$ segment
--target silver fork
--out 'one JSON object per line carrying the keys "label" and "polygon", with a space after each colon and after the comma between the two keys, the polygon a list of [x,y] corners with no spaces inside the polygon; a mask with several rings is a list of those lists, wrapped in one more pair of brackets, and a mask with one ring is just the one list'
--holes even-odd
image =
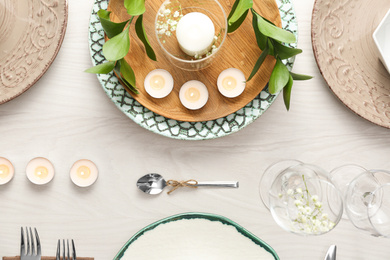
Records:
{"label": "silver fork", "polygon": [[[62,242],[63,246],[62,245],[63,249],[62,260],[76,260],[76,252],[73,238],[71,241],[72,245],[70,246],[72,247],[70,251],[69,244],[69,240],[66,240],[66,247],[65,245],[65,241],[63,238]],[[60,254],[61,256],[61,247],[60,238],[58,241],[57,247],[56,260],[60,260],[61,259]],[[70,256],[70,252],[72,249],[72,259]]]}
{"label": "silver fork", "polygon": [[[35,239],[31,228],[31,227],[27,228],[26,226],[25,233],[22,226],[21,231],[21,249],[20,253],[21,257],[21,260],[41,260],[41,249],[40,240],[36,228],[34,228],[35,234]],[[24,232],[26,235],[26,239],[24,239]]]}

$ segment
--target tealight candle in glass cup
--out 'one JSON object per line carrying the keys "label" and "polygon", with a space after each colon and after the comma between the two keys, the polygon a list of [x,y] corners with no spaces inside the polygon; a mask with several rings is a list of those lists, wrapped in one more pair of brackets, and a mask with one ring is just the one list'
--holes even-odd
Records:
{"label": "tealight candle in glass cup", "polygon": [[155,28],[157,40],[165,55],[172,64],[181,69],[192,71],[199,70],[207,67],[214,61],[221,49],[225,40],[227,33],[227,19],[226,14],[223,8],[217,0],[205,0],[201,1],[193,0],[167,0],[162,4],[157,13],[155,23]]}

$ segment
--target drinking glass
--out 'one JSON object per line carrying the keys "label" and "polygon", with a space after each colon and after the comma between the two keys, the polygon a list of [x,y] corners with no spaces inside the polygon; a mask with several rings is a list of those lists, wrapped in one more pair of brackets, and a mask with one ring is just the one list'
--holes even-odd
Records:
{"label": "drinking glass", "polygon": [[357,228],[370,233],[371,235],[376,236],[390,237],[390,172],[383,170],[368,170],[355,177],[348,186],[345,198],[345,209],[349,219]]}
{"label": "drinking glass", "polygon": [[287,231],[301,235],[318,235],[326,233],[333,229],[337,225],[341,218],[343,210],[343,202],[341,194],[337,188],[330,182],[328,173],[316,165],[306,164],[296,160],[289,160],[276,163],[266,169],[260,182],[259,188],[260,195],[264,204],[270,211],[277,224]]}
{"label": "drinking glass", "polygon": [[[155,22],[156,34],[157,40],[167,59],[175,66],[182,69],[192,71],[203,69],[210,65],[215,59],[220,52],[227,34],[227,18],[224,9],[217,0],[167,0],[162,4],[157,13]],[[211,20],[214,25],[215,31],[215,40],[212,47],[208,53],[199,57],[189,56],[182,51],[178,43],[175,29],[180,18],[191,12],[198,12],[207,15]]]}

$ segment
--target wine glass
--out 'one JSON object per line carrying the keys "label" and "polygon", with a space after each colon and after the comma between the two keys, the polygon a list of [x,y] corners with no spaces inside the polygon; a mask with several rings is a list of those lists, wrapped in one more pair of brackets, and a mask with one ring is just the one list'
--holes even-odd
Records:
{"label": "wine glass", "polygon": [[[359,175],[367,170],[363,167],[359,165],[355,164],[347,164],[340,166],[333,169],[329,174],[331,182],[338,188],[342,195],[343,199],[345,199],[347,189],[352,180]],[[348,218],[344,209],[344,212],[342,218],[344,219],[348,219]]]}
{"label": "wine glass", "polygon": [[327,172],[315,165],[307,164],[294,160],[288,160],[276,163],[267,168],[260,182],[260,195],[264,204],[270,211],[277,224],[287,231],[301,235],[318,235],[326,233],[333,229],[337,225],[341,218],[343,210],[343,202],[341,194],[337,188],[330,182]]}
{"label": "wine glass", "polygon": [[360,174],[351,181],[346,192],[345,201],[345,209],[349,219],[357,228],[369,232],[371,235],[376,236],[390,237],[390,172],[383,170],[369,170]]}

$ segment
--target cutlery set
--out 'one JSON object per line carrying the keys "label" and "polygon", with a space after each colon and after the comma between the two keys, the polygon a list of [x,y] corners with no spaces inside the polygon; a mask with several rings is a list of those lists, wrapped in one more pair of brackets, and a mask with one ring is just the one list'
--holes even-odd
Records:
{"label": "cutlery set", "polygon": [[[23,226],[21,229],[21,243],[20,252],[21,260],[41,260],[42,253],[41,252],[41,245],[38,233],[35,227],[33,232],[31,227],[23,229]],[[71,246],[68,239],[65,244],[65,239],[62,240],[62,251],[61,248],[61,241],[59,238],[57,245],[56,260],[76,260],[76,252],[73,238],[71,241]],[[62,252],[62,258],[61,255],[61,250]]]}

